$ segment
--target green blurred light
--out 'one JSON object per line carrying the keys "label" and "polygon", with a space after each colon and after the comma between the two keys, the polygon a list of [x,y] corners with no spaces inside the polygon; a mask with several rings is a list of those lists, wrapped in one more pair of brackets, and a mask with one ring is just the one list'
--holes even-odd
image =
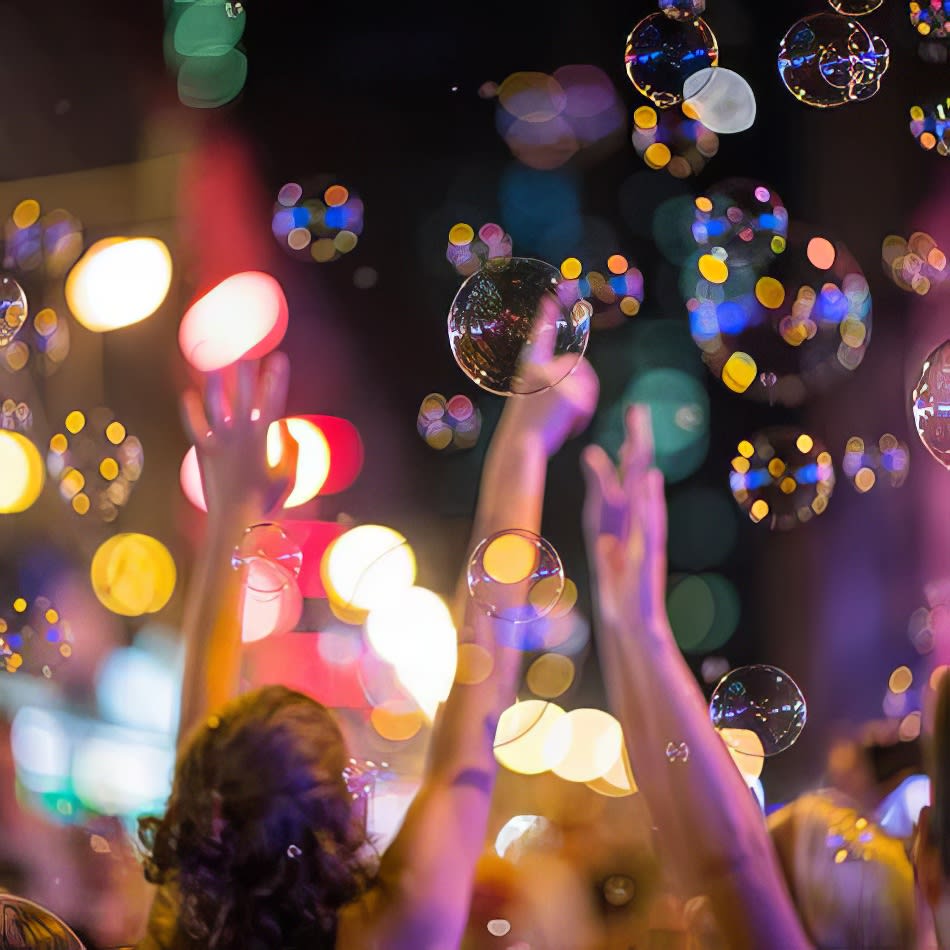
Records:
{"label": "green blurred light", "polygon": [[235,47],[243,35],[246,23],[246,15],[228,16],[225,0],[198,0],[177,14],[174,29],[174,49],[180,56],[222,56]]}
{"label": "green blurred light", "polygon": [[187,57],[183,60],[178,77],[178,94],[182,104],[194,108],[216,108],[233,100],[243,89],[247,75],[247,60],[243,53],[236,49],[232,49],[220,56]]}
{"label": "green blurred light", "polygon": [[701,576],[695,575],[682,578],[667,594],[667,610],[671,627],[675,638],[681,649],[692,651],[708,636],[715,619],[715,602],[711,589]]}
{"label": "green blurred light", "polygon": [[734,501],[730,496],[705,487],[680,490],[669,501],[668,555],[671,567],[677,570],[700,571],[719,565],[729,556],[736,544],[738,536],[738,525]]}

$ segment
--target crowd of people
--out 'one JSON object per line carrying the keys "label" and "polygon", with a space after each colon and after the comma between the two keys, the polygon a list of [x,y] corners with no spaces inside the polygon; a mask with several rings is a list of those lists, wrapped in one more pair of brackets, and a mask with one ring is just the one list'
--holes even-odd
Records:
{"label": "crowd of people", "polygon": [[[296,444],[283,427],[280,462],[268,464],[266,432],[284,413],[290,362],[280,353],[208,376],[204,391],[185,394],[184,418],[199,459],[209,515],[204,552],[191,582],[184,622],[186,651],[178,762],[166,811],[140,823],[146,885],[120,891],[129,905],[151,900],[141,950],[445,950],[504,946],[510,950],[582,950],[673,947],[742,950],[950,947],[950,679],[935,678],[924,741],[932,804],[906,821],[890,822],[881,807],[895,787],[924,767],[907,757],[872,775],[886,741],[851,747],[865,769],[841,768],[842,776],[870,775],[865,782],[808,793],[767,819],[709,720],[707,702],[674,640],[666,613],[666,515],[663,478],[654,466],[649,410],[630,406],[618,464],[593,444],[581,456],[586,489],[583,524],[592,579],[595,627],[609,707],[621,724],[639,794],[609,800],[594,814],[561,800],[544,827],[501,857],[486,846],[498,765],[492,748],[499,715],[516,697],[524,657],[505,622],[476,610],[461,584],[454,611],[461,642],[476,642],[492,655],[492,674],[478,683],[457,681],[434,722],[423,782],[392,844],[379,856],[356,813],[345,775],[348,752],[333,713],[303,694],[275,685],[239,695],[241,582],[229,556],[244,529],[277,510],[291,488]],[[540,532],[547,463],[568,439],[584,431],[596,407],[599,381],[583,359],[559,386],[508,401],[486,457],[473,532],[475,541],[507,528]],[[11,898],[1,906],[3,947],[78,947],[68,928],[36,905]],[[0,834],[0,873],[17,848],[28,848],[29,828],[20,825]],[[511,923],[511,938],[487,926],[498,919]],[[689,749],[688,757],[669,758],[669,743]],[[29,882],[0,877],[12,891]],[[100,881],[99,890],[117,892],[115,881]]]}

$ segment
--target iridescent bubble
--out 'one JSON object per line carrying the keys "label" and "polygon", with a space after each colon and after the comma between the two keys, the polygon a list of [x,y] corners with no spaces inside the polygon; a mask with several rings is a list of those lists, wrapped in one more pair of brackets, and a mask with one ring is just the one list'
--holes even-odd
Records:
{"label": "iridescent bubble", "polygon": [[[764,756],[769,757],[787,750],[796,742],[805,726],[807,715],[805,698],[796,683],[783,670],[767,665],[752,665],[733,670],[721,680],[712,694],[709,710],[712,723],[718,729],[743,730],[755,733],[761,741]],[[750,747],[741,749],[744,754],[750,754]]]}
{"label": "iridescent bubble", "polygon": [[870,98],[878,91],[881,79],[889,64],[889,47],[880,37],[870,35],[864,27],[855,20],[830,13],[819,13],[801,19],[790,28],[779,47],[778,70],[784,84],[795,97],[806,104],[819,108],[827,108]]}
{"label": "iridescent bubble", "polygon": [[669,742],[665,750],[667,759],[671,763],[680,762],[685,764],[689,759],[689,746],[684,742],[675,743]]}
{"label": "iridescent bubble", "polygon": [[470,558],[467,575],[469,592],[476,604],[491,616],[517,623],[530,622],[544,617],[554,609],[561,597],[565,583],[563,567],[557,552],[549,542],[527,530],[513,529],[493,534],[478,545]]}
{"label": "iridescent bubble", "polygon": [[569,375],[586,350],[590,329],[591,305],[577,297],[576,287],[562,281],[559,270],[542,261],[520,258],[488,260],[483,267],[464,282],[452,303],[448,318],[449,342],[456,360],[467,376],[484,389],[499,395],[528,394],[550,388]]}
{"label": "iridescent bubble", "polygon": [[683,83],[688,76],[704,68],[717,65],[718,49],[716,38],[703,19],[675,19],[662,13],[653,13],[637,23],[627,38],[625,53],[625,64],[629,79],[639,92],[650,99],[662,110],[682,101]]}
{"label": "iridescent bubble", "polygon": [[259,523],[246,529],[242,538],[232,553],[232,565],[236,570],[245,569],[247,573],[246,584],[252,589],[253,578],[257,574],[250,569],[257,562],[262,561],[274,563],[293,576],[299,576],[303,560],[302,549],[277,523]]}
{"label": "iridescent bubble", "polygon": [[659,0],[659,9],[668,17],[678,20],[692,20],[702,15],[705,10],[705,0]]}
{"label": "iridescent bubble", "polygon": [[0,348],[8,346],[12,342],[27,319],[28,312],[26,295],[18,282],[8,277],[1,277],[0,282]]}
{"label": "iridescent bubble", "polygon": [[863,16],[879,8],[885,0],[829,0],[830,5],[836,12],[845,16]]}
{"label": "iridescent bubble", "polygon": [[766,253],[749,267],[741,245],[735,260],[728,250],[721,260],[714,259],[715,247],[684,268],[681,288],[687,300],[692,335],[708,367],[729,389],[761,400],[791,406],[800,405],[810,392],[823,390],[856,369],[865,357],[871,334],[872,302],[868,283],[855,259],[844,245],[797,224],[787,238],[775,235],[769,245],[778,251]]}
{"label": "iridescent bubble", "polygon": [[765,522],[773,529],[787,530],[825,511],[835,484],[835,471],[830,453],[809,434],[791,427],[778,427],[761,431],[749,440],[741,440],[731,464],[730,485],[733,495],[740,507],[754,523]]}
{"label": "iridescent bubble", "polygon": [[917,433],[930,454],[945,467],[950,468],[950,341],[945,341],[928,355],[923,365],[920,378],[912,394],[912,412]]}
{"label": "iridescent bubble", "polygon": [[730,134],[745,131],[753,125],[756,114],[756,101],[754,93],[748,82],[739,74],[723,67],[710,67],[694,73],[687,78],[683,86],[684,110],[690,110],[707,129],[719,134]]}
{"label": "iridescent bubble", "polygon": [[944,281],[950,274],[946,255],[937,244],[933,237],[923,232],[914,232],[908,240],[896,235],[887,235],[882,244],[882,263],[884,271],[900,289],[923,295]]}

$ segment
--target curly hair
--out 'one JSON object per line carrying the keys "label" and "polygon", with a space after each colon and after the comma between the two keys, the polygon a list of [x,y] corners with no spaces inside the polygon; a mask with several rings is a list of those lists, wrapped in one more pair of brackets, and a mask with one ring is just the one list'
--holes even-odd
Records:
{"label": "curly hair", "polygon": [[169,950],[223,950],[333,946],[337,911],[367,888],[370,876],[365,832],[354,819],[352,803],[343,775],[346,760],[342,734],[326,708],[306,696],[280,686],[269,686],[241,697],[198,729],[180,755],[166,814],[140,821],[140,837],[147,851],[146,879],[176,892],[177,918]]}

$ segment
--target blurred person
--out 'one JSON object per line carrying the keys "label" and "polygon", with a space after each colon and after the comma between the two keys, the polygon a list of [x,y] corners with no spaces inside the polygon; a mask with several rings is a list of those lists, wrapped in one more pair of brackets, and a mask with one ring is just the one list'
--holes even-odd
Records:
{"label": "blurred person", "polygon": [[[709,719],[707,702],[673,638],[666,611],[666,511],[662,473],[653,467],[653,448],[648,407],[632,406],[625,415],[626,437],[621,449],[619,471],[600,446],[588,446],[581,457],[587,483],[584,526],[594,584],[598,643],[609,703],[622,726],[635,779],[653,818],[657,847],[686,894],[705,897],[724,944],[733,950],[803,950],[810,945],[794,908],[758,806]],[[668,756],[671,743],[687,755]]]}
{"label": "blurred person", "polygon": [[[296,446],[281,422],[282,455],[275,467],[266,464],[266,430],[284,411],[289,371],[287,358],[275,353],[261,367],[247,361],[208,378],[204,401],[193,391],[183,400],[186,425],[197,449],[208,510],[206,549],[190,591],[185,621],[186,668],[182,699],[180,753],[166,815],[143,822],[149,880],[159,885],[142,950],[289,950],[300,948],[442,950],[457,946],[465,926],[475,866],[483,844],[496,765],[492,747],[498,715],[514,699],[520,652],[497,644],[495,623],[468,610],[460,635],[482,644],[493,653],[494,674],[478,685],[455,685],[435,720],[424,781],[395,839],[377,864],[368,857],[366,836],[355,819],[343,775],[347,757],[340,731],[330,712],[310,698],[275,685],[239,697],[241,580],[229,561],[242,532],[278,508],[292,486]],[[476,540],[511,527],[539,531],[547,459],[588,423],[596,402],[598,380],[583,360],[559,386],[537,395],[509,400],[486,457],[474,530]],[[531,357],[539,365],[553,356],[553,326]]]}
{"label": "blurred person", "polygon": [[768,824],[791,894],[803,923],[816,948],[853,948],[857,950],[901,950],[913,947],[916,933],[913,869],[902,841],[888,834],[843,796],[828,791],[804,795],[771,815]]}

